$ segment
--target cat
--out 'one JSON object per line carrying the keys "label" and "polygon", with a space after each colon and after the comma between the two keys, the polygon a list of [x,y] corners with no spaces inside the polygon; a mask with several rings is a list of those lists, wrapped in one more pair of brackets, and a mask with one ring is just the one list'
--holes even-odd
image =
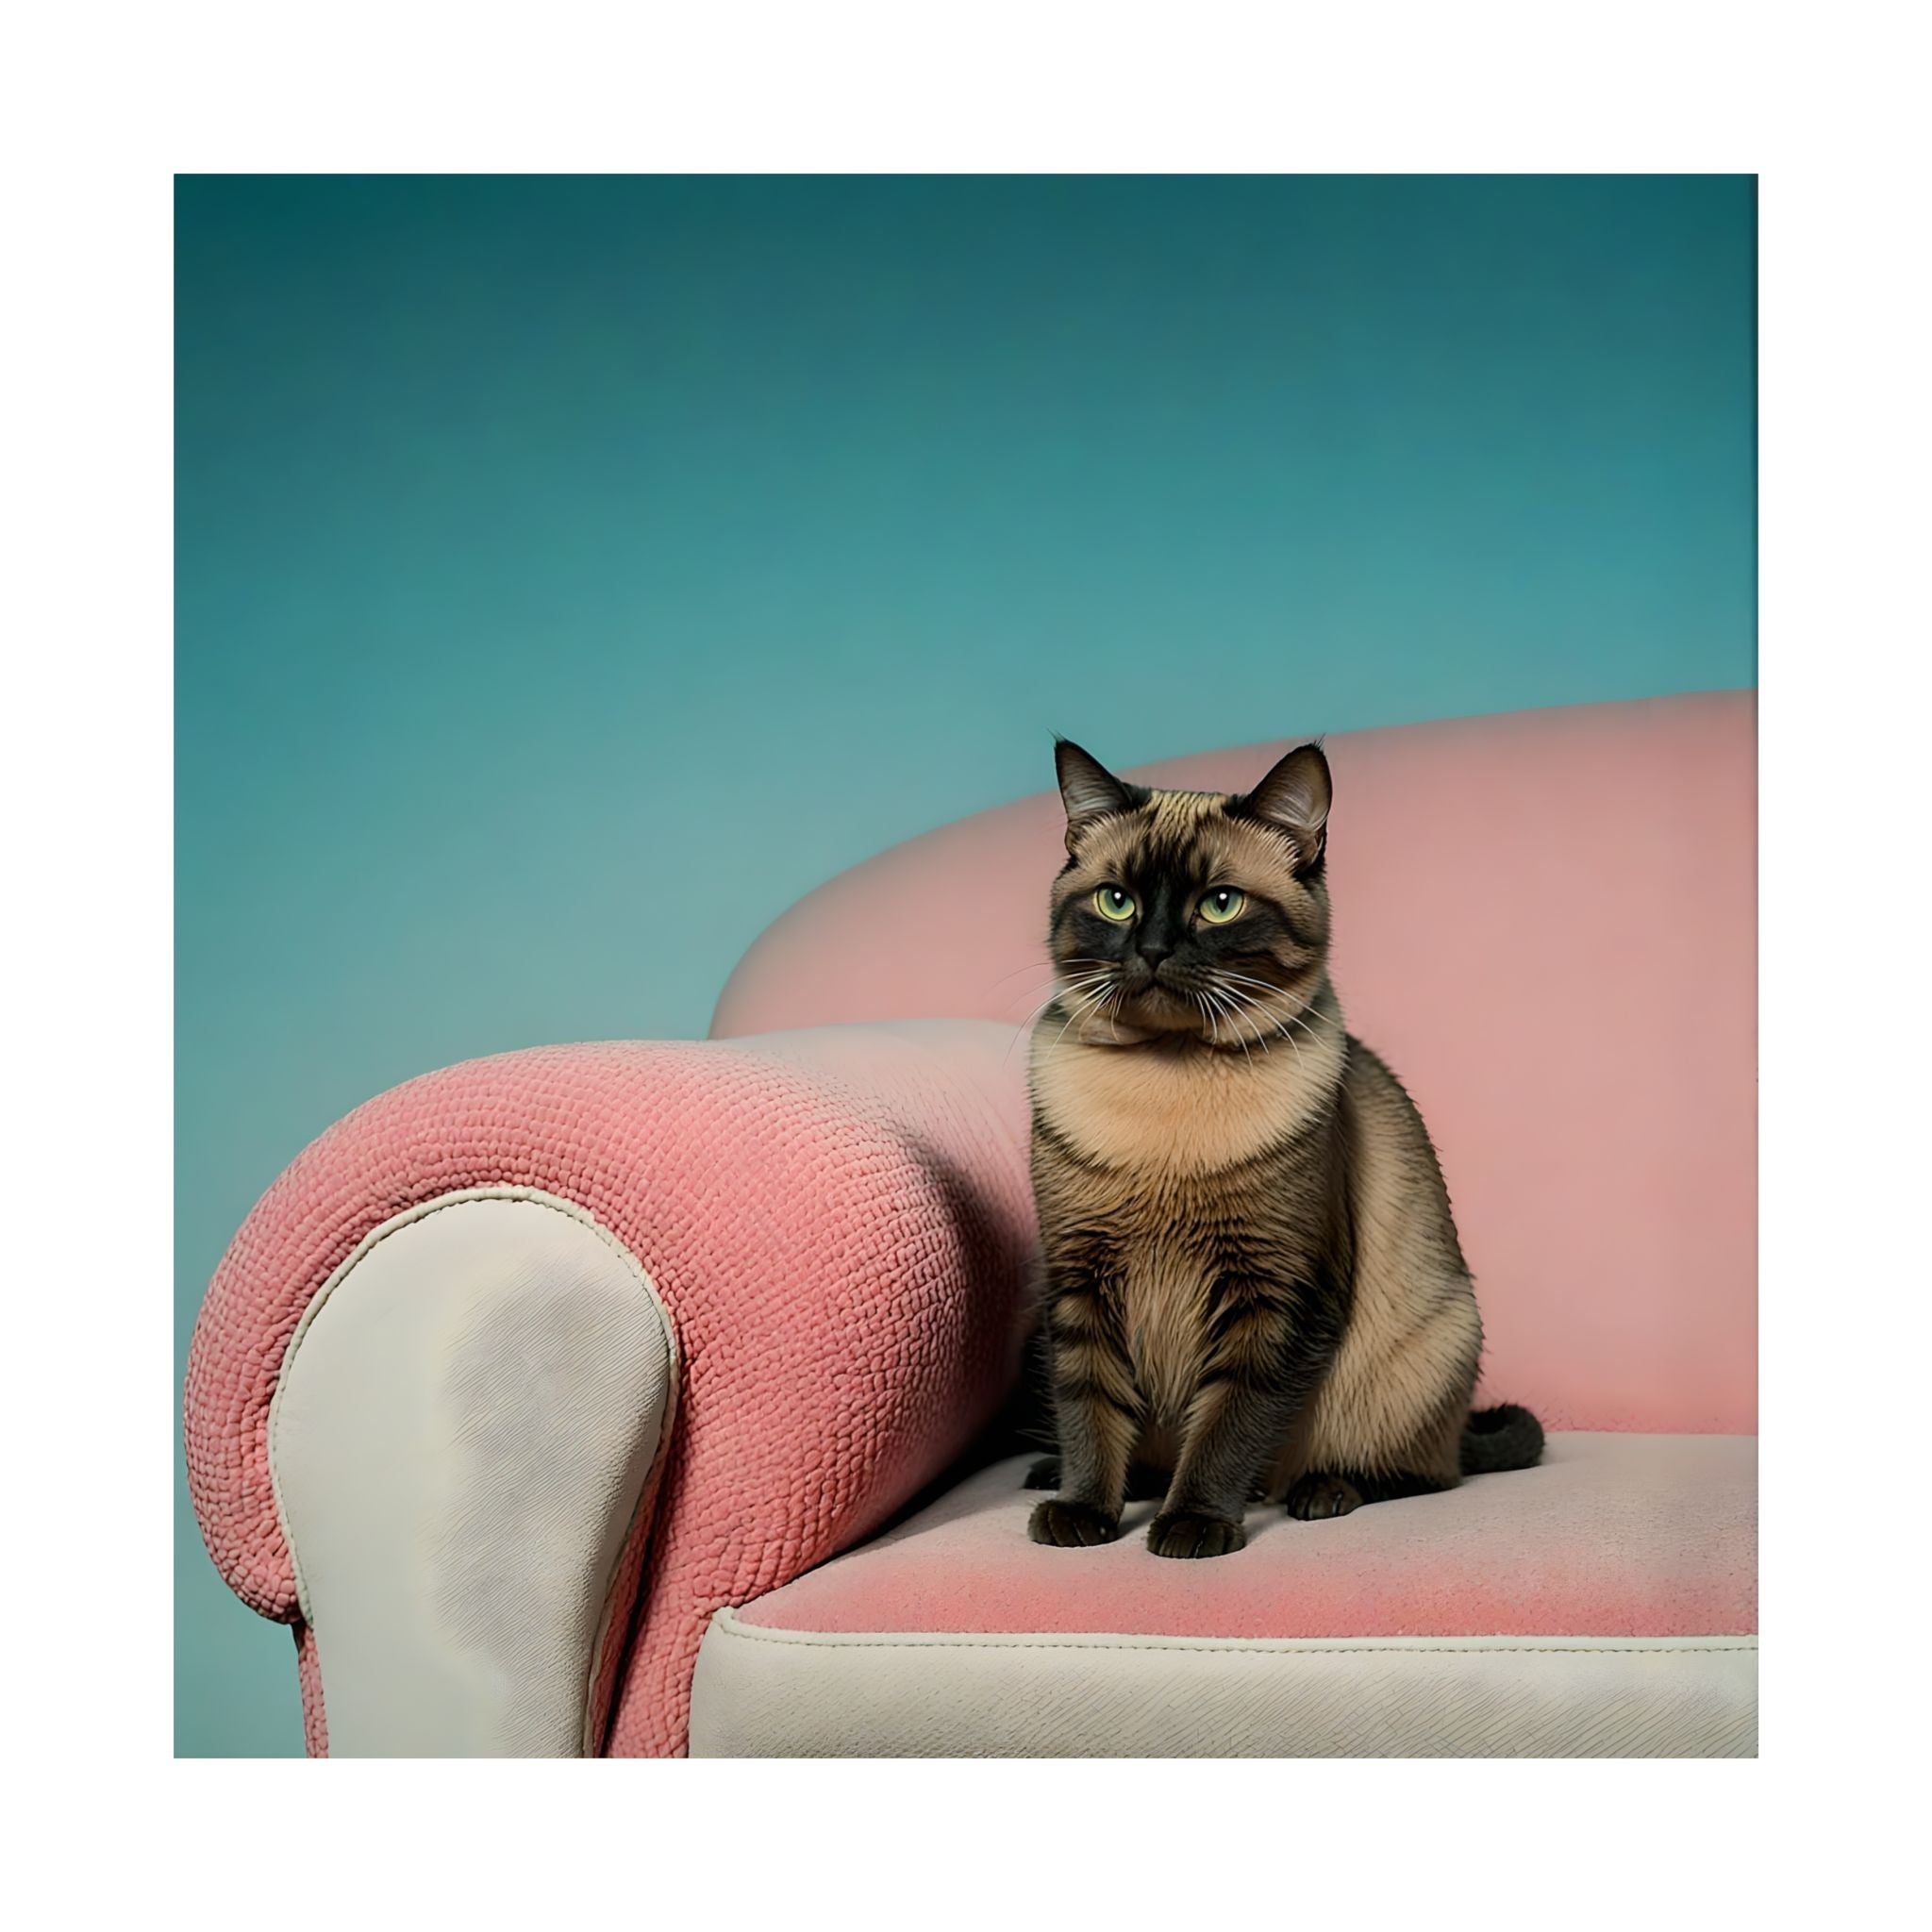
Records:
{"label": "cat", "polygon": [[1028,1486],[1058,1490],[1031,1512],[1032,1541],[1067,1548],[1112,1541],[1129,1494],[1160,1496],[1146,1545],[1161,1557],[1209,1558],[1243,1548],[1245,1505],[1262,1495],[1301,1520],[1341,1517],[1363,1504],[1445,1491],[1466,1474],[1532,1466],[1544,1441],[1535,1415],[1511,1404],[1472,1414],[1482,1327],[1436,1153],[1414,1104],[1386,1064],[1346,1030],[1328,972],[1330,910],[1324,866],[1333,779],[1318,742],[1291,750],[1244,795],[1158,791],[1124,781],[1069,740],[1055,747],[1069,858],[1051,887],[1049,947],[1059,988],[1031,1037],[1032,1171],[1043,1246],[1042,1335],[1059,1454],[1035,1466]]}

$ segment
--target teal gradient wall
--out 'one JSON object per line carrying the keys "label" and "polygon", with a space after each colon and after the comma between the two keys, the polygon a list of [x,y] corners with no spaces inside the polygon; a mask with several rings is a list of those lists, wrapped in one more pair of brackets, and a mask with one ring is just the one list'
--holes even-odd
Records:
{"label": "teal gradient wall", "polygon": [[[701,1034],[729,966],[764,924],[810,886],[885,844],[1047,783],[1056,727],[1118,762],[1287,734],[1753,682],[1754,193],[1748,178],[396,179],[187,178],[177,189],[177,1383],[199,1294],[236,1224],[296,1149],[355,1103],[425,1068],[519,1045],[577,1038]],[[292,1646],[229,1598],[202,1550],[177,1473],[177,1749],[191,1755],[300,1751]]]}

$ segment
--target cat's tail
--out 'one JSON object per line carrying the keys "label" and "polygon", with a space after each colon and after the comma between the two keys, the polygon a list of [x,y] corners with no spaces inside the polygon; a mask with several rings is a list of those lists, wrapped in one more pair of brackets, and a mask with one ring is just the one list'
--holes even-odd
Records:
{"label": "cat's tail", "polygon": [[1464,1476],[1525,1469],[1537,1464],[1544,1445],[1544,1431],[1535,1415],[1521,1406],[1507,1404],[1473,1411],[1464,1426],[1460,1441],[1460,1469]]}

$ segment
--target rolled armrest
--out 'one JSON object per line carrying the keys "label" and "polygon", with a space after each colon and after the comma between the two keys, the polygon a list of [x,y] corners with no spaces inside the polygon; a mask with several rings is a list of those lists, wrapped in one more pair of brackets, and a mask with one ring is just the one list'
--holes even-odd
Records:
{"label": "rolled armrest", "polygon": [[237,1594],[263,1615],[299,1624],[301,1604],[270,1470],[268,1417],[285,1351],[311,1300],[382,1226],[433,1200],[472,1190],[528,1190],[574,1204],[632,1253],[670,1314],[680,1365],[675,1424],[653,1490],[656,1518],[634,1535],[633,1570],[652,1552],[634,1639],[614,1698],[607,1747],[624,1755],[681,1752],[694,1651],[710,1613],[770,1590],[865,1536],[960,1453],[995,1407],[1016,1372],[1034,1227],[1026,1168],[1023,1072],[1012,1028],[974,1021],[836,1026],[728,1041],[596,1044],[532,1050],[468,1063],[414,1080],[365,1105],[314,1141],[272,1186],[238,1234],[208,1289],[189,1356],[185,1421],[191,1492],[210,1555]]}

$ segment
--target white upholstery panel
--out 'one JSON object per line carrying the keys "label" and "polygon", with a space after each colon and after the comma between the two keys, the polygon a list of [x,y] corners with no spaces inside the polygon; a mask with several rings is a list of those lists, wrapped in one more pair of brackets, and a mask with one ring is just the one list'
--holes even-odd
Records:
{"label": "white upholstery panel", "polygon": [[724,1609],[715,1615],[701,1647],[691,1703],[692,1757],[1223,1757],[1754,1756],[1756,1749],[1756,1639],[1744,1638],[1202,1639],[1055,1634],[856,1634],[781,1630],[745,1624]]}
{"label": "white upholstery panel", "polygon": [[313,1302],[291,1344],[270,1418],[272,1471],[304,1612],[317,1645],[331,1756],[573,1756],[587,1748],[589,1690],[606,1641],[605,1611],[620,1550],[646,1494],[675,1404],[675,1350],[669,1321],[646,1275],[627,1251],[569,1204],[523,1190],[451,1195],[378,1228]]}

